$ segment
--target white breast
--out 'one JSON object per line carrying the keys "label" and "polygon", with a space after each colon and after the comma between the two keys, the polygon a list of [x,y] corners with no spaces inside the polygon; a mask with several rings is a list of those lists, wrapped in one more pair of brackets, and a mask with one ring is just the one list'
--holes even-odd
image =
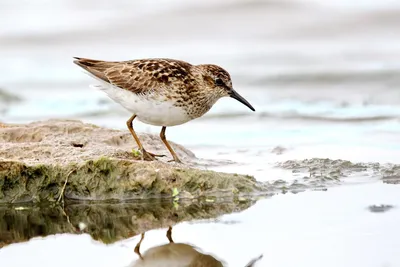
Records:
{"label": "white breast", "polygon": [[180,107],[173,106],[173,101],[167,99],[162,95],[158,95],[154,93],[146,95],[138,95],[127,90],[122,89],[104,82],[100,85],[91,85],[91,87],[102,90],[112,99],[137,116],[139,120],[145,123],[157,126],[173,126],[182,124],[187,122],[192,119],[188,116],[186,111]]}

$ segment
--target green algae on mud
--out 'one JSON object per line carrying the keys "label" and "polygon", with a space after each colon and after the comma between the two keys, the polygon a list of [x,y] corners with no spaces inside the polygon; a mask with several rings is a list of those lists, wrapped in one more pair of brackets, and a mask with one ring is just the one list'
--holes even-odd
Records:
{"label": "green algae on mud", "polygon": [[241,202],[235,201],[220,203],[206,203],[195,200],[179,204],[169,201],[155,199],[153,200],[129,202],[115,204],[105,203],[70,203],[63,208],[59,205],[49,205],[39,206],[30,204],[22,206],[18,205],[0,205],[0,248],[8,244],[26,241],[34,237],[65,233],[88,233],[96,240],[106,243],[112,243],[154,229],[172,226],[179,222],[214,218],[225,214],[244,210],[253,205],[254,201]]}
{"label": "green algae on mud", "polygon": [[96,160],[90,160],[80,164],[72,163],[66,166],[56,165],[46,165],[42,164],[30,166],[17,162],[0,161],[0,203],[31,202],[51,202],[56,200],[59,196],[64,183],[68,177],[64,195],[66,199],[83,200],[118,200],[160,198],[172,198],[172,192],[174,188],[179,189],[179,198],[194,198],[210,196],[222,197],[254,193],[263,189],[263,185],[250,176],[224,173],[187,168],[172,167],[164,163],[114,159],[103,157]]}

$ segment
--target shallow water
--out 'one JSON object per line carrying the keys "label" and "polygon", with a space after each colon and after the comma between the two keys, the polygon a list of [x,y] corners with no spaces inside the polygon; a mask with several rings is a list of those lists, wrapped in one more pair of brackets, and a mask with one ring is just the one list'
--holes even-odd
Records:
{"label": "shallow water", "polygon": [[[400,4],[394,1],[332,1],[310,0],[272,1],[245,1],[232,0],[191,2],[179,0],[169,1],[119,1],[101,3],[93,0],[51,2],[44,0],[18,2],[10,0],[2,0],[0,6],[0,33],[0,89],[20,97],[21,101],[0,96],[0,122],[19,123],[51,118],[78,119],[104,126],[125,130],[125,121],[131,115],[102,94],[87,87],[93,80],[72,63],[72,56],[117,60],[151,57],[166,57],[179,58],[197,64],[206,62],[220,64],[232,74],[234,87],[256,108],[255,114],[233,99],[221,99],[205,117],[167,130],[167,138],[188,147],[200,158],[216,161],[201,167],[222,171],[252,174],[260,181],[298,183],[304,185],[298,194],[283,194],[259,201],[244,211],[219,217],[217,222],[182,222],[173,228],[174,238],[180,242],[190,242],[226,261],[231,266],[244,266],[251,258],[264,254],[259,266],[399,266],[399,238],[398,185],[382,183],[382,177],[397,177],[397,169],[384,164],[400,164],[400,90],[400,35],[398,28],[400,21]],[[110,245],[93,242],[88,235],[74,235],[55,230],[50,236],[8,246],[0,250],[0,266],[45,265],[110,266],[126,266],[137,256],[132,252],[140,236],[124,239]],[[142,250],[165,242],[165,229],[147,231]],[[324,158],[346,160],[367,165],[362,171],[344,164],[333,167],[329,163],[300,161],[312,158]],[[383,213],[370,213],[368,205],[393,204],[393,209]],[[135,130],[158,134],[159,129],[136,122]],[[312,175],[314,167],[321,174],[316,185],[304,178]],[[298,161],[302,168],[283,168],[281,164],[289,160]],[[332,179],[332,173],[341,173],[339,179]],[[75,257],[64,257],[68,250]],[[42,262],[39,255],[45,255],[47,262]],[[313,192],[314,188],[329,190]],[[99,223],[98,230],[107,228]],[[28,257],[14,257],[23,253]]]}
{"label": "shallow water", "polygon": [[[291,194],[278,195],[260,201],[244,211],[221,216],[216,221],[210,220],[179,223],[173,227],[172,236],[175,242],[189,243],[225,262],[232,266],[243,266],[258,255],[264,254],[258,266],[399,266],[400,233],[397,228],[400,219],[399,200],[400,188],[376,182],[333,188],[323,192],[319,191]],[[129,266],[139,257],[132,251],[139,240],[139,235],[108,245],[95,241],[88,235],[59,234],[32,239],[28,242],[11,245],[0,250],[0,256],[5,266],[54,266],[55,262],[60,266]],[[165,233],[167,228],[147,231],[140,250],[145,251],[151,247],[168,243]],[[385,212],[371,212],[368,206],[381,204],[395,206]],[[24,257],[17,256],[23,251]]]}

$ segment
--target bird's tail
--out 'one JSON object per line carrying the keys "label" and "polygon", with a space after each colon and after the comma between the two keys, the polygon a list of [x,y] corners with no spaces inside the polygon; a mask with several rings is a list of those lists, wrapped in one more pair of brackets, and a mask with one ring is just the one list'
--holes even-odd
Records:
{"label": "bird's tail", "polygon": [[84,58],[74,57],[76,60],[73,61],[75,64],[81,67],[88,72],[97,78],[102,80],[106,82],[110,82],[109,81],[106,75],[106,71],[111,67],[109,62],[98,60]]}

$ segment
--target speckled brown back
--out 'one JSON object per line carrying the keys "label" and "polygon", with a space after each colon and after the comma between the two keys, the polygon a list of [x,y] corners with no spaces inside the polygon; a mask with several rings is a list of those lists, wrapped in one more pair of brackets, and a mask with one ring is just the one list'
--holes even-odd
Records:
{"label": "speckled brown back", "polygon": [[181,88],[181,90],[193,88],[196,81],[190,70],[192,65],[186,62],[172,59],[145,59],[116,62],[95,60],[80,58],[73,62],[75,63],[99,78],[114,85],[137,94],[144,94],[149,91],[154,90],[158,90],[169,87]]}

